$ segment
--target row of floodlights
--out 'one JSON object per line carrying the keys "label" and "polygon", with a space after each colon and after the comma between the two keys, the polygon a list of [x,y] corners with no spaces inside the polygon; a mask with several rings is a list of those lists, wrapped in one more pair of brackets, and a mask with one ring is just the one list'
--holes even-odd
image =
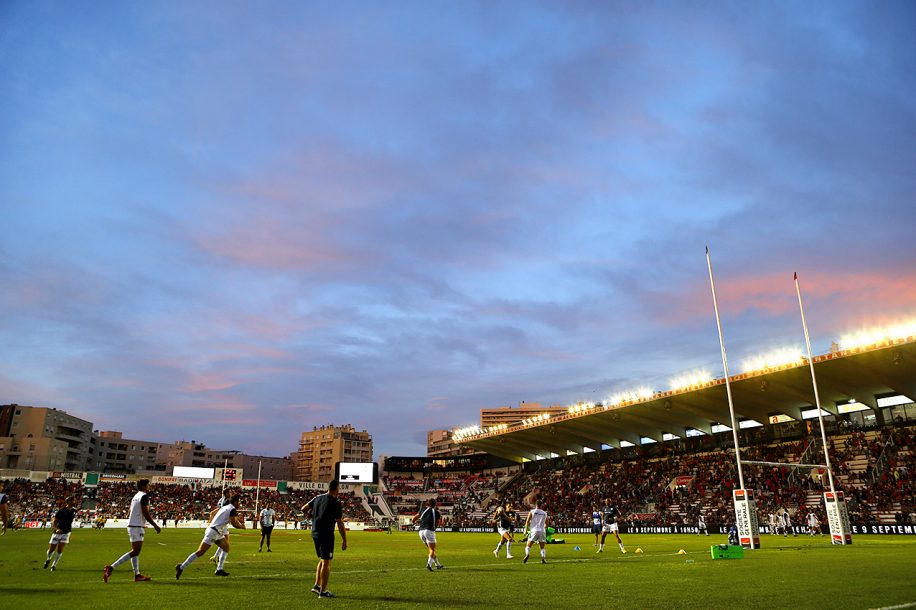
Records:
{"label": "row of floodlights", "polygon": [[[838,345],[842,351],[880,345],[916,336],[916,319],[907,322],[855,332],[842,336]],[[744,360],[741,367],[743,373],[753,373],[802,365],[807,361],[799,346],[781,348]],[[644,386],[636,389],[617,393],[602,402],[584,402],[568,407],[568,412],[574,415],[650,399],[655,395],[654,391]],[[679,375],[669,380],[670,391],[679,391],[704,387],[717,382],[712,374],[705,370],[698,370]],[[456,440],[504,430],[508,427],[507,423],[489,427],[472,426],[455,430],[452,437]],[[541,424],[550,419],[550,413],[544,413],[521,421],[519,425],[527,427]]]}

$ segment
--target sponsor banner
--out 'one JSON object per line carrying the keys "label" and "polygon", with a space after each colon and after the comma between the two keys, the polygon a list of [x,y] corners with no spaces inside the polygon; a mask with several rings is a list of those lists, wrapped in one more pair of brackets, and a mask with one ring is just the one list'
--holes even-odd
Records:
{"label": "sponsor banner", "polygon": [[750,489],[735,489],[733,493],[734,505],[740,545],[749,549],[755,549],[760,548],[760,543],[759,528],[757,518],[757,513],[754,500],[754,492]]}
{"label": "sponsor banner", "polygon": [[827,491],[824,495],[826,511],[830,530],[832,543],[841,545],[852,544],[851,528],[849,522],[847,508],[843,492],[831,492]]}
{"label": "sponsor banner", "polygon": [[[620,524],[620,534],[697,534],[696,526],[675,525],[639,526]],[[852,525],[852,534],[903,535],[916,535],[916,525]],[[446,531],[474,533],[490,533],[495,532],[495,526],[485,527],[447,527],[442,529]],[[563,534],[592,534],[591,527],[557,527],[557,532]],[[727,528],[723,526],[709,527],[710,535],[720,534],[727,537]],[[801,535],[806,534],[807,530],[801,527],[794,527],[794,531]]]}
{"label": "sponsor banner", "polygon": [[293,490],[307,490],[326,491],[328,487],[328,484],[324,482],[308,482],[296,481],[296,482],[287,482],[287,488]]}
{"label": "sponsor banner", "polygon": [[101,480],[127,480],[127,474],[114,473],[102,473],[99,475]]}
{"label": "sponsor banner", "polygon": [[263,479],[259,481],[256,479],[246,479],[242,481],[242,487],[249,487],[273,488],[277,487],[277,481],[273,480],[267,480]]}

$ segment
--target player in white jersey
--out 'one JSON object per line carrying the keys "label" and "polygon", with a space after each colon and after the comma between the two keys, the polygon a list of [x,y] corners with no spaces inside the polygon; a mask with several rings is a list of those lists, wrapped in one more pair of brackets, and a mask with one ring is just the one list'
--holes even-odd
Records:
{"label": "player in white jersey", "polygon": [[[230,498],[234,492],[232,487],[224,487],[220,498],[217,504],[217,509],[221,508],[228,503]],[[211,562],[218,563],[224,550],[217,546],[213,556],[210,559]],[[228,537],[229,533],[227,527],[226,536]]]}
{"label": "player in white jersey", "polygon": [[142,575],[139,568],[139,556],[141,552],[145,533],[145,526],[147,522],[153,525],[157,534],[161,531],[160,526],[152,519],[149,508],[149,479],[142,479],[137,482],[137,491],[131,502],[127,528],[132,550],[123,555],[113,563],[104,567],[103,572],[103,580],[107,583],[113,571],[116,567],[129,560],[133,568],[135,582],[143,582],[151,580],[150,577]]}
{"label": "player in white jersey", "polygon": [[707,526],[704,515],[701,512],[697,517],[697,535],[703,533],[709,537]]}
{"label": "player in white jersey", "polygon": [[534,503],[534,508],[530,510],[526,518],[525,524],[525,528],[529,531],[529,535],[525,550],[525,557],[522,563],[527,563],[530,556],[530,550],[533,543],[538,542],[540,549],[541,563],[546,563],[546,530],[548,518],[548,514],[539,507],[539,500],[535,496]]}
{"label": "player in white jersey", "polygon": [[812,511],[807,518],[809,533],[810,536],[820,535],[823,536],[820,526],[820,520],[816,514],[816,513]]}
{"label": "player in white jersey", "polygon": [[5,491],[5,482],[0,480],[0,535],[5,535],[9,518],[9,498]]}
{"label": "player in white jersey", "polygon": [[791,517],[787,509],[783,509],[783,511],[780,517],[780,522],[784,537],[788,537],[789,532],[792,532],[793,537],[797,537],[797,533],[793,530],[791,522]]}
{"label": "player in white jersey", "polygon": [[261,552],[266,539],[267,551],[271,553],[271,535],[274,527],[275,511],[268,502],[264,507],[260,513],[259,523],[261,530],[261,538],[259,548],[259,552]]}
{"label": "player in white jersey", "polygon": [[777,515],[774,511],[769,514],[769,525],[770,531],[772,535],[778,535],[779,531],[779,520]]}
{"label": "player in white jersey", "polygon": [[198,558],[204,555],[212,545],[218,546],[223,552],[220,556],[215,576],[226,576],[230,575],[223,568],[230,550],[228,531],[230,525],[238,529],[246,529],[244,521],[237,509],[240,499],[240,495],[235,495],[229,498],[229,502],[211,512],[211,520],[205,532],[204,537],[197,550],[189,555],[182,563],[175,566],[177,581],[185,569]]}

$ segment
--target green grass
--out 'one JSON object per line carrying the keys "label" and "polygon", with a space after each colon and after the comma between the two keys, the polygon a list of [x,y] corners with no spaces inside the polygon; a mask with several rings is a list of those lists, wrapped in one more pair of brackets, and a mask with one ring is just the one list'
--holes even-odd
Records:
{"label": "green grass", "polygon": [[[309,532],[276,530],[271,553],[257,553],[258,533],[233,531],[227,578],[213,577],[213,565],[204,557],[188,568],[179,582],[174,579],[174,566],[196,548],[203,531],[171,529],[157,535],[149,529],[141,558],[141,571],[154,579],[148,583],[133,583],[129,562],[118,568],[107,585],[102,582],[102,567],[129,549],[125,530],[76,530],[55,574],[42,569],[49,531],[16,531],[0,537],[0,598],[5,608],[137,608],[295,608],[329,604],[357,608],[458,607],[669,608],[753,607],[758,608],[870,608],[915,603],[916,536],[857,536],[852,547],[830,547],[825,538],[763,536],[764,547],[740,560],[710,560],[709,544],[723,542],[723,536],[657,535],[625,535],[626,556],[611,543],[602,555],[595,555],[591,535],[566,535],[567,544],[547,546],[548,565],[540,565],[535,546],[530,564],[522,565],[523,545],[514,545],[515,560],[493,558],[496,534],[439,533],[440,558],[448,569],[430,574],[425,568],[425,550],[414,533],[349,532],[350,549],[336,552],[329,588],[340,598],[320,601],[307,591],[314,582],[315,555]],[[687,556],[675,554],[683,547]],[[632,553],[639,546],[645,553]]]}

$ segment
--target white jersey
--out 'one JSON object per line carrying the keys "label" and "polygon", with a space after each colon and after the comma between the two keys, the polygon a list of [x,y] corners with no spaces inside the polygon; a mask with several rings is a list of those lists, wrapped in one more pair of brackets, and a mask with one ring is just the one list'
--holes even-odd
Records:
{"label": "white jersey", "polygon": [[784,512],[781,516],[781,524],[784,526],[790,526],[791,524],[791,520],[790,516],[788,512]]}
{"label": "white jersey", "polygon": [[813,513],[811,513],[808,517],[808,522],[809,526],[814,527],[819,525],[819,520],[817,516]]}
{"label": "white jersey", "polygon": [[546,532],[546,527],[547,513],[538,507],[530,511],[529,529],[533,532]]}
{"label": "white jersey", "polygon": [[260,513],[260,522],[262,527],[271,527],[274,525],[274,521],[275,511],[272,509],[263,509]]}
{"label": "white jersey", "polygon": [[698,518],[698,527],[703,528],[707,527],[706,526],[705,518],[701,515]]}
{"label": "white jersey", "polygon": [[233,517],[237,512],[235,507],[231,503],[227,503],[222,507],[221,507],[210,522],[209,527],[224,531],[227,531]]}
{"label": "white jersey", "polygon": [[149,500],[147,492],[137,491],[131,501],[128,522],[128,527],[145,527],[146,520],[143,514],[143,507],[148,505]]}

